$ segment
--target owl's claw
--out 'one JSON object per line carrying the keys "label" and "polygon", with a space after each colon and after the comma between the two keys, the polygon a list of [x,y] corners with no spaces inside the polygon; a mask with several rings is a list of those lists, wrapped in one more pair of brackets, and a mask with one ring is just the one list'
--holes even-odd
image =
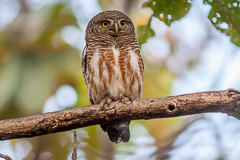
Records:
{"label": "owl's claw", "polygon": [[134,100],[132,97],[123,97],[123,99],[126,99],[132,103]]}
{"label": "owl's claw", "polygon": [[102,110],[105,110],[105,105],[106,103],[109,107],[112,101],[112,99],[108,97],[107,97],[103,99],[102,99],[100,103],[100,106]]}
{"label": "owl's claw", "polygon": [[129,99],[131,102],[131,103],[135,100],[131,97],[129,97]]}
{"label": "owl's claw", "polygon": [[124,96],[120,95],[118,97],[119,101],[122,101],[123,97]]}
{"label": "owl's claw", "polygon": [[[122,96],[120,94],[119,99],[120,102],[125,102],[130,101],[131,104],[135,99],[133,97],[127,96]],[[121,100],[120,98],[121,97]]]}
{"label": "owl's claw", "polygon": [[112,99],[111,98],[107,98],[107,104],[110,105],[112,101]]}

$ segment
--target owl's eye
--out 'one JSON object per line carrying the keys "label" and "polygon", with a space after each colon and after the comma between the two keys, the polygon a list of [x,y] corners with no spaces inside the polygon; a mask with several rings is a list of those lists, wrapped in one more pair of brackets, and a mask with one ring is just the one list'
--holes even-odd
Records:
{"label": "owl's eye", "polygon": [[103,21],[102,24],[103,27],[108,27],[110,23],[107,21]]}
{"label": "owl's eye", "polygon": [[123,26],[121,27],[126,27],[126,22],[125,21],[121,21],[120,24]]}

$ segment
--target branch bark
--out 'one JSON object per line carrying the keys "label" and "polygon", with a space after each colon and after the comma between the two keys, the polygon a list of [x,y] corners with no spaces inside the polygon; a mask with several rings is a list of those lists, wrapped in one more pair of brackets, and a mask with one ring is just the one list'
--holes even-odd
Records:
{"label": "branch bark", "polygon": [[101,109],[99,105],[94,105],[64,110],[56,112],[34,115],[32,116],[14,119],[0,120],[0,140],[6,140],[10,139],[31,137],[54,133],[90,126],[92,125],[105,124],[116,121],[122,121],[143,119],[164,118],[212,112],[221,112],[233,116],[238,119],[240,119],[240,92],[233,89],[229,89],[224,91],[213,91],[197,93],[188,94],[176,96],[163,97],[159,98],[143,99],[132,102],[125,100],[121,102],[113,102],[109,107],[104,110]]}

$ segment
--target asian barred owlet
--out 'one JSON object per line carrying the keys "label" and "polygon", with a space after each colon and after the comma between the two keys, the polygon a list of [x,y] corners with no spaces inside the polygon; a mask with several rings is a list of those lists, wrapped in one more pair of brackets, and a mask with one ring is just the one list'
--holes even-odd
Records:
{"label": "asian barred owlet", "polygon": [[[113,101],[121,100],[124,96],[125,97],[132,101],[141,97],[143,89],[143,69],[144,71],[143,61],[141,57],[138,43],[136,39],[135,29],[131,20],[128,16],[121,12],[113,10],[114,11],[106,11],[98,14],[90,20],[87,27],[85,41],[86,39],[86,45],[82,54],[82,66],[83,74],[88,90],[89,97],[91,104],[99,104],[104,110],[104,105],[108,105]],[[128,142],[130,137],[129,127],[130,121],[125,122],[117,122],[105,125],[101,125],[101,127],[108,135],[111,141],[117,143],[124,142]]]}

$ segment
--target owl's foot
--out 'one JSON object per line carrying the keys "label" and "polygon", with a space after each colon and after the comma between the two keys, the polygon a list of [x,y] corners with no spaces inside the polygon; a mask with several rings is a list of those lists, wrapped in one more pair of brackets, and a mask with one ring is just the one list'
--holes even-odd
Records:
{"label": "owl's foot", "polygon": [[123,97],[121,94],[118,96],[119,101],[122,101]]}
{"label": "owl's foot", "polygon": [[135,100],[131,97],[127,97],[122,95],[119,95],[118,98],[119,101],[124,101],[128,100],[132,102]]}
{"label": "owl's foot", "polygon": [[120,101],[130,101],[132,103],[134,101],[133,97],[122,97]]}
{"label": "owl's foot", "polygon": [[107,97],[103,99],[102,99],[100,103],[100,106],[103,111],[105,109],[105,105],[108,105],[109,106],[113,100],[111,98]]}
{"label": "owl's foot", "polygon": [[128,97],[129,101],[131,101],[131,104],[134,100],[133,97]]}

